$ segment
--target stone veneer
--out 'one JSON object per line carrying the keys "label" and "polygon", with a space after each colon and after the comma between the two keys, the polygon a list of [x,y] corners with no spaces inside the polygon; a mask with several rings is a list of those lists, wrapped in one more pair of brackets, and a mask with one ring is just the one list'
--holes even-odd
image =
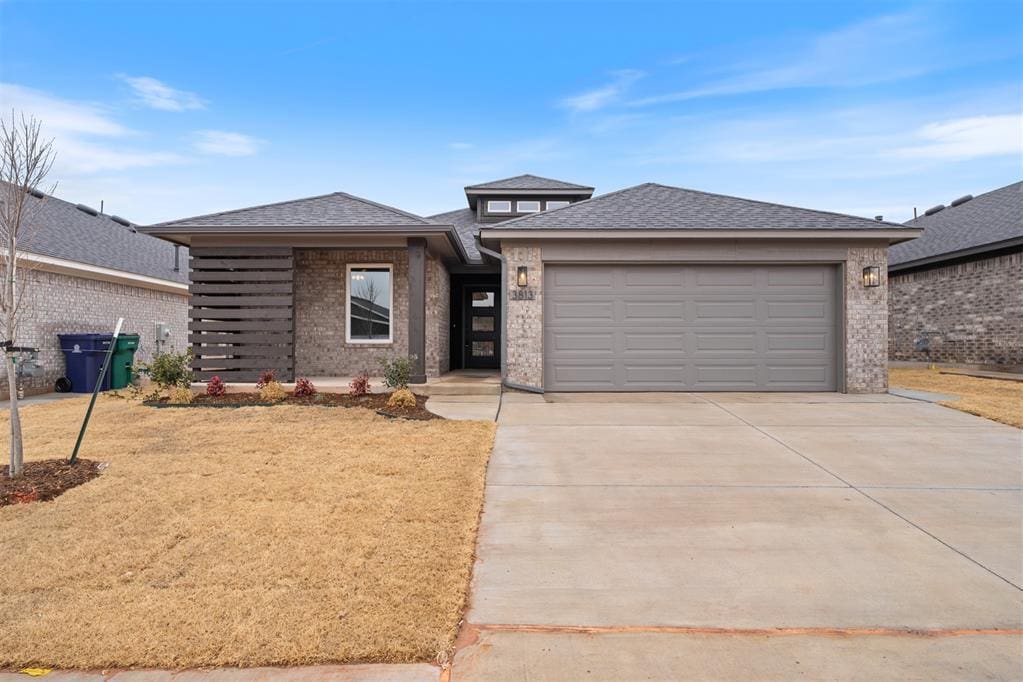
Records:
{"label": "stone veneer", "polygon": [[[886,272],[887,249],[878,247],[864,248],[857,247],[848,249],[845,286],[846,388],[850,393],[880,393],[887,391],[887,330],[888,320]],[[540,246],[506,244],[502,250],[506,260],[506,289],[511,292],[517,289],[515,280],[517,267],[523,264],[529,268],[529,289],[535,292],[534,300],[508,300],[506,313],[507,375],[510,382],[541,389],[543,384],[543,264]],[[879,265],[882,273],[882,285],[875,288],[864,288],[862,282],[862,269],[868,265]]]}
{"label": "stone veneer", "polygon": [[[1023,366],[1023,251],[997,256],[891,275],[889,301],[890,329],[887,353],[892,360],[927,361],[1004,366]],[[916,349],[917,340],[926,338],[929,343],[930,352]]]}
{"label": "stone veneer", "polygon": [[[180,294],[38,270],[20,269],[24,294],[22,319],[16,341],[17,345],[41,348],[38,358],[44,369],[43,377],[24,377],[21,382],[26,394],[52,392],[55,380],[65,374],[65,359],[59,348],[57,335],[67,333],[112,333],[118,317],[125,317],[123,332],[140,334],[140,346],[135,359],[149,361],[155,349],[155,323],[165,322],[172,333],[164,350],[187,349],[188,294],[184,291]],[[6,368],[0,374],[0,400],[8,395]]]}
{"label": "stone veneer", "polygon": [[[408,252],[404,249],[296,249],[294,281],[295,329],[295,376],[353,376],[363,371],[373,375],[379,375],[379,359],[408,355]],[[392,342],[385,344],[348,343],[345,339],[347,263],[366,264],[392,264],[393,309],[392,314]],[[447,272],[437,259],[428,255],[426,266],[426,375],[435,377],[448,369],[448,331],[449,284]]]}

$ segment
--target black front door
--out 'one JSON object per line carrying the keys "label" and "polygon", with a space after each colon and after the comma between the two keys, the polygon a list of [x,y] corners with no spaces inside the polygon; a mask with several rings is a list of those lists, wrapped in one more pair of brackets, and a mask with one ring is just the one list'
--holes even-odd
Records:
{"label": "black front door", "polygon": [[500,307],[499,290],[495,287],[466,287],[463,304],[463,323],[465,367],[471,369],[498,368],[500,364]]}

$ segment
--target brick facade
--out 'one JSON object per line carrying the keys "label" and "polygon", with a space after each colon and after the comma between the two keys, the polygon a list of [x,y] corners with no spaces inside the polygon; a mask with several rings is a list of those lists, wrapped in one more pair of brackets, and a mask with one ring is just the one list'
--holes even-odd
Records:
{"label": "brick facade", "polygon": [[[155,349],[155,323],[166,323],[172,333],[165,350],[183,350],[187,348],[187,328],[188,298],[184,291],[180,294],[38,270],[22,269],[21,276],[24,289],[23,316],[16,341],[18,345],[43,348],[38,358],[44,369],[43,377],[27,377],[21,381],[27,395],[52,391],[56,379],[65,375],[64,354],[58,350],[58,333],[112,333],[118,317],[125,317],[123,332],[140,334],[140,347],[135,358],[144,361],[150,359]],[[8,395],[6,369],[0,375],[0,400]]]}
{"label": "brick facade", "polygon": [[[850,393],[882,393],[887,391],[888,384],[887,363],[888,314],[887,299],[887,248],[849,248],[845,277],[845,356],[846,390]],[[863,287],[863,267],[880,266],[881,282],[879,287]]]}
{"label": "brick facade", "polygon": [[[852,393],[878,393],[887,391],[887,357],[888,319],[886,270],[887,250],[881,247],[867,248],[856,247],[848,249],[844,291],[845,303],[846,389]],[[543,387],[543,262],[541,248],[535,244],[507,245],[503,249],[506,261],[506,280],[504,284],[508,291],[517,290],[515,279],[518,265],[529,267],[529,290],[534,292],[533,300],[509,300],[507,304],[505,332],[507,336],[507,375],[510,382],[538,388]],[[878,288],[865,288],[862,283],[862,268],[874,264],[881,268],[882,282]]]}
{"label": "brick facade", "polygon": [[[408,252],[404,249],[296,249],[294,281],[295,329],[295,376],[353,376],[363,371],[373,375],[380,373],[379,359],[408,355]],[[346,265],[351,264],[392,264],[392,342],[384,344],[349,343],[345,341],[346,307]],[[447,272],[435,257],[427,255],[426,376],[436,376],[448,369],[448,345],[447,341],[449,286]]]}
{"label": "brick facade", "polygon": [[[942,362],[1005,366],[1023,366],[1023,251],[998,256],[891,275],[889,308],[891,321],[887,352],[892,360]],[[929,351],[917,350],[918,341],[929,344]]]}

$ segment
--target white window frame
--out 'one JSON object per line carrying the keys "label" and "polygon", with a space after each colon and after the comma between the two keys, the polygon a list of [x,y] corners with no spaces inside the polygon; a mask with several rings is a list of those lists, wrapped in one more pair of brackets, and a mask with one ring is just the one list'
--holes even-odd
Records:
{"label": "white window frame", "polygon": [[[553,201],[547,201],[545,207],[546,205],[546,210],[551,210],[561,208],[568,206],[571,202],[564,200],[557,200]],[[558,206],[554,206],[552,209],[551,204],[559,204]]]}
{"label": "white window frame", "polygon": [[[394,276],[393,263],[348,263],[346,267],[345,296],[345,338],[347,344],[365,344],[369,345],[392,344],[394,333],[394,309],[393,305],[394,291]],[[389,291],[388,306],[389,316],[388,339],[353,339],[351,335],[351,306],[352,282],[351,275],[353,269],[367,269],[365,268],[386,269],[389,274]]]}
{"label": "white window frame", "polygon": [[[512,213],[512,202],[509,200],[487,200],[487,213]],[[502,204],[507,204],[507,209],[503,210],[496,209],[492,206],[499,203]]]}
{"label": "white window frame", "polygon": [[[542,208],[542,202],[538,200],[524,200],[516,202],[516,213],[536,213],[541,212]],[[522,208],[522,204],[535,204],[536,206],[535,210],[527,210]]]}

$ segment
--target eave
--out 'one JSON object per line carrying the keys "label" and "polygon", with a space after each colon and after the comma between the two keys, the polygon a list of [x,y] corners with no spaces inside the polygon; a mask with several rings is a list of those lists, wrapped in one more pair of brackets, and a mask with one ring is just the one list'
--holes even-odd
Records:
{"label": "eave", "polygon": [[1023,236],[969,248],[952,251],[932,256],[894,264],[890,264],[888,268],[889,272],[899,272],[969,257],[1016,247],[1023,247]]}
{"label": "eave", "polygon": [[480,229],[481,241],[518,240],[577,240],[686,239],[752,239],[775,240],[810,239],[874,239],[885,240],[892,244],[915,238],[924,232],[918,228],[870,229],[858,230],[840,229],[830,230],[807,230],[773,229],[754,230],[740,229],[686,229],[682,230],[654,229],[649,230],[633,229],[614,230],[604,229],[503,229],[498,227]]}

